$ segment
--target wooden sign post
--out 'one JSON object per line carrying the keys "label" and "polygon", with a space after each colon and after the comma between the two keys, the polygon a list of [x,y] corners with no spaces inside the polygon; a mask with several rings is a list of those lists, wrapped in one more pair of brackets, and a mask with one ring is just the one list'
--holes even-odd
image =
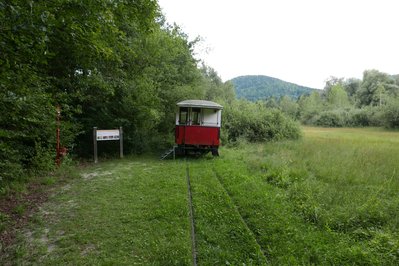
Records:
{"label": "wooden sign post", "polygon": [[119,129],[102,130],[98,130],[97,127],[93,127],[93,137],[94,157],[94,163],[98,163],[98,155],[97,142],[100,141],[119,140],[120,144],[120,158],[123,158],[123,131],[122,127],[119,127]]}

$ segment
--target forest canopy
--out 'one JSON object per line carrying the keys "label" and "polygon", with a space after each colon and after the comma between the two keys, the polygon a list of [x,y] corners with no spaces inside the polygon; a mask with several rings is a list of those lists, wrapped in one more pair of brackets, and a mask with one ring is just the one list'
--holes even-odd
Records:
{"label": "forest canopy", "polygon": [[127,152],[140,152],[148,148],[154,140],[148,139],[151,131],[165,134],[169,130],[168,119],[173,116],[173,102],[189,97],[200,98],[205,96],[204,79],[192,54],[194,43],[188,41],[187,36],[177,27],[165,23],[156,1],[149,0],[129,1],[107,1],[103,0],[83,1],[60,0],[52,1],[38,1],[9,0],[0,2],[0,51],[0,87],[0,125],[0,171],[2,180],[14,178],[24,173],[53,167],[57,105],[61,110],[61,145],[68,148],[70,153],[82,155],[90,153],[90,132],[92,127],[111,128],[122,126],[125,130],[125,148]]}

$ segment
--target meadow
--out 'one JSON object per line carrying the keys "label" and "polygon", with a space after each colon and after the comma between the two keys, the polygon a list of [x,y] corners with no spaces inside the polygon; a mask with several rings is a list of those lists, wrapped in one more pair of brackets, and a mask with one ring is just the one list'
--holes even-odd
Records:
{"label": "meadow", "polygon": [[198,265],[242,264],[251,265],[296,265],[300,264],[331,265],[394,265],[399,263],[399,132],[387,131],[378,128],[356,129],[343,128],[339,129],[306,127],[300,140],[269,143],[248,144],[243,142],[233,147],[221,148],[219,159],[208,156],[198,159],[183,159],[160,161],[152,157],[131,157],[121,160],[108,161],[78,169],[78,176],[53,188],[49,199],[32,218],[32,223],[19,231],[17,242],[6,250],[1,258],[2,264],[39,264],[43,265],[64,264],[106,264],[129,265],[135,264],[170,265],[189,265],[193,263],[187,182],[187,172],[190,178],[195,232],[195,249]]}

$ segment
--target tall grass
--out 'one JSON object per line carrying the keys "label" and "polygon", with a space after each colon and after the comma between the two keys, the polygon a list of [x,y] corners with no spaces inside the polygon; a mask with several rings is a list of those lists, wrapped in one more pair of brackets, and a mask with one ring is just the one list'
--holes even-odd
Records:
{"label": "tall grass", "polygon": [[258,234],[257,238],[263,248],[268,249],[270,261],[274,264],[286,263],[345,264],[394,264],[399,262],[399,177],[398,173],[399,151],[399,133],[382,131],[378,129],[331,129],[305,128],[305,137],[300,141],[291,141],[247,146],[236,150],[228,150],[222,151],[225,157],[215,163],[215,168],[240,208],[245,214],[252,230]]}

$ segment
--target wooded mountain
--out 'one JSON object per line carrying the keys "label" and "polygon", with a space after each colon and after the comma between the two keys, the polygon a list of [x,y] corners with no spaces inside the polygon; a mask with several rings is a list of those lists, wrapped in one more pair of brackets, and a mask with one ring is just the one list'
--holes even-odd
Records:
{"label": "wooded mountain", "polygon": [[248,75],[246,76],[241,76],[234,78],[230,80],[234,85],[237,98],[244,98],[248,100],[253,101],[264,99],[271,97],[279,98],[285,95],[290,97],[294,99],[298,98],[302,95],[309,94],[316,89],[298,85],[275,78],[267,76],[259,75]]}

